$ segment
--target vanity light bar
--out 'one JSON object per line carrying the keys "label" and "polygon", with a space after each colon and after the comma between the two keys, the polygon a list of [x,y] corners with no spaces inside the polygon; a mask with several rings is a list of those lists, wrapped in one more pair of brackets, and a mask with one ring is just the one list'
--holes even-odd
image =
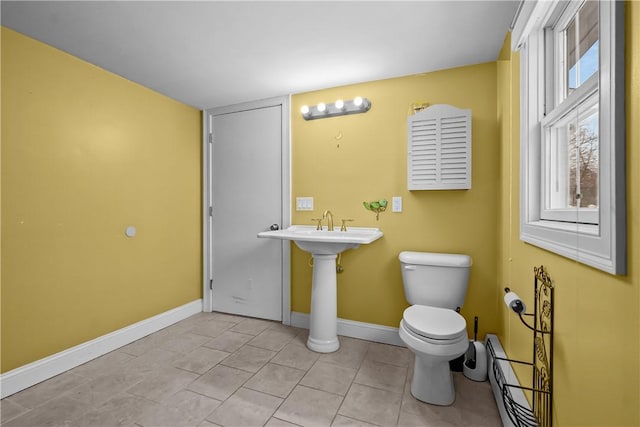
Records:
{"label": "vanity light bar", "polygon": [[344,101],[339,99],[334,103],[330,104],[320,103],[314,106],[303,105],[301,109],[301,114],[305,120],[311,120],[331,117],[352,114],[357,114],[367,112],[371,107],[371,103],[367,98],[357,97],[352,100]]}

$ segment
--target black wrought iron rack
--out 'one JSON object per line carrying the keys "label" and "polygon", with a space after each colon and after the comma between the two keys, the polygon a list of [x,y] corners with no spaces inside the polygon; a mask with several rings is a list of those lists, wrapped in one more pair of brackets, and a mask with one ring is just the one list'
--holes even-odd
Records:
{"label": "black wrought iron rack", "polygon": [[[534,268],[534,313],[528,313],[516,312],[525,326],[533,331],[533,362],[526,362],[497,356],[490,341],[487,341],[487,348],[493,361],[493,371],[503,399],[505,410],[513,424],[517,427],[532,427],[536,426],[547,427],[552,427],[553,351],[553,285],[551,279],[542,266]],[[533,387],[526,387],[507,383],[498,360],[531,366],[532,370]],[[532,408],[517,402],[513,397],[511,391],[514,387],[532,392]],[[533,325],[529,324],[523,316],[533,317]],[[505,292],[509,292],[509,288],[505,288]]]}

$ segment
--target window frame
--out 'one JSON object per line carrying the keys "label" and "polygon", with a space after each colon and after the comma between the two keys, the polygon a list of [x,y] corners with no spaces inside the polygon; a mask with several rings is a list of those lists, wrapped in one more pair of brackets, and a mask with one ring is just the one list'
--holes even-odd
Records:
{"label": "window frame", "polygon": [[[612,274],[626,274],[626,220],[624,70],[624,1],[601,1],[599,9],[599,70],[597,77],[599,124],[599,187],[598,224],[591,223],[586,211],[581,215],[580,209],[576,209],[577,217],[576,221],[542,219],[544,182],[543,159],[543,124],[553,119],[545,117],[548,102],[555,104],[559,89],[555,77],[552,85],[546,84],[549,74],[555,71],[548,58],[550,48],[556,56],[555,37],[550,37],[550,32],[567,6],[579,10],[574,2],[548,1],[523,1],[514,22],[512,37],[512,50],[521,50],[521,77],[520,206],[520,240]],[[593,84],[576,90],[593,91]]]}

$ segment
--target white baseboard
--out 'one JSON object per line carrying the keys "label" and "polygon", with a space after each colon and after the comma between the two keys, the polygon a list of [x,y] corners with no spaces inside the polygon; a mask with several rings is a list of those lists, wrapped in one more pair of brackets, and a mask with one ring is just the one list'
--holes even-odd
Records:
{"label": "white baseboard", "polygon": [[[406,346],[399,337],[398,328],[396,328],[380,325],[337,318],[337,333],[340,335],[377,342],[399,346]],[[307,329],[309,328],[309,314],[296,312],[291,312],[291,326]]]}
{"label": "white baseboard", "polygon": [[20,367],[0,375],[0,398],[4,398],[87,362],[187,318],[202,311],[202,298],[186,304],[89,341],[55,354]]}

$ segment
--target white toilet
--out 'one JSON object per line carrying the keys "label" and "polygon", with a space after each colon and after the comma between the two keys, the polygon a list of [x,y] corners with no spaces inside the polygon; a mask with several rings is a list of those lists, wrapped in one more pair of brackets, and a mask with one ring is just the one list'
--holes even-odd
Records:
{"label": "white toilet", "polygon": [[404,311],[399,330],[399,337],[415,355],[414,371],[411,386],[411,392],[414,397],[425,402],[438,405],[451,405],[455,399],[455,392],[449,361],[464,354],[469,346],[465,319],[457,312],[464,304],[472,260],[468,255],[414,252],[401,252],[399,256],[401,264],[404,289],[406,300],[412,305]]}

